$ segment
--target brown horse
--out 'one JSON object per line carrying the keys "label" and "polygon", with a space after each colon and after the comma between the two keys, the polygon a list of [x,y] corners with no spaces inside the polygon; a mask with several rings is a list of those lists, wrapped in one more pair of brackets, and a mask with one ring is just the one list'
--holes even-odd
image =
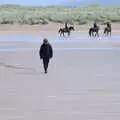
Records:
{"label": "brown horse", "polygon": [[104,28],[104,35],[107,36],[109,35],[111,38],[111,32],[112,30],[111,25],[108,21],[106,24],[107,24],[107,27]]}
{"label": "brown horse", "polygon": [[58,32],[59,32],[60,36],[63,35],[64,37],[65,33],[67,33],[69,37],[72,30],[74,31],[74,27],[72,26],[69,27],[65,28],[60,28]]}
{"label": "brown horse", "polygon": [[100,30],[99,26],[95,26],[97,27],[91,27],[89,30],[89,35],[90,37],[94,37],[98,36],[99,38],[99,28]]}

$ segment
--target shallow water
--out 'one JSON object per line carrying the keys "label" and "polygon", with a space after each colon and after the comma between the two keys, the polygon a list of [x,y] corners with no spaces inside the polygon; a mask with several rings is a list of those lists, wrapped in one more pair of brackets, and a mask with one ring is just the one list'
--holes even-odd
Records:
{"label": "shallow water", "polygon": [[[108,47],[104,48],[91,48],[93,47],[89,48],[75,48],[71,47],[73,48],[54,48],[55,51],[62,51],[67,50],[71,51],[69,50],[76,51],[99,51],[103,50],[102,51],[104,50],[107,51],[105,50],[110,51],[120,51],[120,48],[111,48],[113,47],[106,48]],[[26,48],[0,48],[0,52],[17,52],[30,51],[34,51],[32,52],[37,51],[40,49]]]}
{"label": "shallow water", "polygon": [[[110,42],[114,41],[113,42],[115,41],[118,42],[116,41],[120,42],[120,35],[118,34],[113,35],[110,39],[108,36],[108,38],[101,36],[98,38],[90,38],[88,35],[84,34],[75,33],[73,34],[72,35],[68,37],[67,35],[63,37],[62,35],[61,38],[58,34],[54,35],[48,35],[47,38],[52,42],[61,42],[59,41],[65,42],[69,40],[69,42],[71,41],[75,42],[76,41],[80,41],[80,42],[84,41],[85,43],[85,41],[94,40],[103,40],[101,41],[105,40],[109,40]],[[5,42],[3,41],[9,42],[7,41],[16,42],[41,42],[43,39],[44,38],[39,35],[27,34],[0,34],[0,42]]]}
{"label": "shallow water", "polygon": [[40,37],[36,35],[26,34],[5,34],[7,35],[3,34],[0,34],[0,42],[5,42],[3,41],[8,42],[8,41],[15,42],[32,42],[30,41],[35,42],[38,38],[41,39]]}
{"label": "shallow water", "polygon": [[[10,45],[13,45],[17,43],[32,43],[30,42],[35,43],[42,43],[43,37],[39,36],[40,35],[22,34],[0,34],[0,52],[9,52],[26,51],[34,51],[38,49],[36,48],[18,48],[10,47]],[[54,35],[50,35],[47,37],[51,43],[57,43],[55,42],[60,43],[58,42],[67,43],[73,43],[71,42],[78,43],[84,43],[82,42],[91,43],[97,43],[97,44],[101,43],[105,44],[103,43],[109,43],[113,42],[117,43],[118,42],[119,44],[120,40],[120,35],[118,34],[113,35],[111,38],[109,36],[108,38],[104,37],[94,38],[90,38],[88,35],[84,34],[77,33],[73,33],[72,35],[68,37],[68,36],[63,37],[62,35],[61,38],[58,34]],[[63,48],[65,47],[59,48],[53,48],[56,50],[118,50],[116,51],[120,50],[120,48],[116,47],[118,48],[116,48],[105,46],[101,47],[95,46],[97,47],[92,47],[89,45],[91,47],[84,47],[84,48],[72,46],[72,47]],[[6,45],[7,42],[7,47]]]}

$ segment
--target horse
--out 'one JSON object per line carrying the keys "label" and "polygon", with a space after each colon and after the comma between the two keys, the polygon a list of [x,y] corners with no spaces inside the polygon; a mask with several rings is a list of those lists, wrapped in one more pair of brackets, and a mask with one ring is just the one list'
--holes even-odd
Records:
{"label": "horse", "polygon": [[98,25],[96,28],[92,27],[89,29],[89,34],[90,38],[91,36],[95,37],[98,36],[99,38],[99,29],[100,29]]}
{"label": "horse", "polygon": [[65,34],[63,33],[68,33],[68,36],[70,36],[71,31],[74,31],[74,27],[72,26],[65,28],[60,28],[58,32],[59,32],[60,36],[63,35],[64,37]]}
{"label": "horse", "polygon": [[104,28],[104,33],[105,37],[109,35],[111,38],[111,30],[112,32],[111,24],[109,23],[107,23],[107,27]]}

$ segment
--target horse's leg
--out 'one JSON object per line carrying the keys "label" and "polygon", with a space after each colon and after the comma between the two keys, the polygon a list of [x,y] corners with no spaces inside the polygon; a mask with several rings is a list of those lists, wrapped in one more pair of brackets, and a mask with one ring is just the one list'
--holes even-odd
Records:
{"label": "horse's leg", "polygon": [[106,31],[104,34],[105,38],[106,36]]}
{"label": "horse's leg", "polygon": [[68,36],[70,36],[70,31],[68,31]]}
{"label": "horse's leg", "polygon": [[107,31],[107,38],[109,34],[109,31]]}
{"label": "horse's leg", "polygon": [[62,31],[62,36],[64,36],[64,31]]}
{"label": "horse's leg", "polygon": [[92,32],[92,36],[95,37],[96,36],[95,32]]}
{"label": "horse's leg", "polygon": [[91,36],[94,37],[94,33],[95,32],[91,31]]}
{"label": "horse's leg", "polygon": [[104,28],[103,36],[107,37],[105,35],[105,30]]}
{"label": "horse's leg", "polygon": [[105,37],[107,37],[107,30],[105,33]]}
{"label": "horse's leg", "polygon": [[99,32],[97,30],[97,35],[99,38]]}
{"label": "horse's leg", "polygon": [[93,28],[90,28],[90,36],[93,37],[94,36],[93,33]]}
{"label": "horse's leg", "polygon": [[111,36],[111,30],[110,32],[110,38]]}
{"label": "horse's leg", "polygon": [[62,35],[62,31],[60,29],[59,31],[59,35],[61,36]]}
{"label": "horse's leg", "polygon": [[60,36],[62,36],[62,30],[60,33]]}
{"label": "horse's leg", "polygon": [[110,38],[110,32],[108,30],[108,35]]}
{"label": "horse's leg", "polygon": [[91,31],[89,29],[89,35],[91,38]]}
{"label": "horse's leg", "polygon": [[60,35],[61,37],[61,33],[60,31]]}
{"label": "horse's leg", "polygon": [[63,36],[65,36],[64,32],[63,31]]}
{"label": "horse's leg", "polygon": [[62,36],[62,30],[60,33],[60,36]]}
{"label": "horse's leg", "polygon": [[106,27],[104,31],[105,37],[107,37],[107,31]]}
{"label": "horse's leg", "polygon": [[106,29],[106,37],[108,37],[108,31]]}
{"label": "horse's leg", "polygon": [[98,32],[96,30],[96,37],[98,37]]}
{"label": "horse's leg", "polygon": [[93,35],[92,30],[90,33],[90,37],[94,36]]}
{"label": "horse's leg", "polygon": [[97,33],[95,31],[94,37],[96,37]]}
{"label": "horse's leg", "polygon": [[95,37],[97,37],[97,32],[95,32]]}

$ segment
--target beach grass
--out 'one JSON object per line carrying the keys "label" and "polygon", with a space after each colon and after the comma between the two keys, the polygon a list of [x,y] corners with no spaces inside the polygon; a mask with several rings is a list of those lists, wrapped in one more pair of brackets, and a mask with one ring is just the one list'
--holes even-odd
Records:
{"label": "beach grass", "polygon": [[92,21],[96,21],[101,23],[105,23],[106,21],[115,22],[120,22],[120,5],[103,5],[105,6],[99,5],[80,6],[76,7],[58,6],[26,6],[14,5],[7,4],[3,5],[0,5],[0,24],[26,24],[30,25],[41,24],[47,24],[50,22],[63,23],[67,21],[68,21],[71,23],[82,24],[86,24]]}

